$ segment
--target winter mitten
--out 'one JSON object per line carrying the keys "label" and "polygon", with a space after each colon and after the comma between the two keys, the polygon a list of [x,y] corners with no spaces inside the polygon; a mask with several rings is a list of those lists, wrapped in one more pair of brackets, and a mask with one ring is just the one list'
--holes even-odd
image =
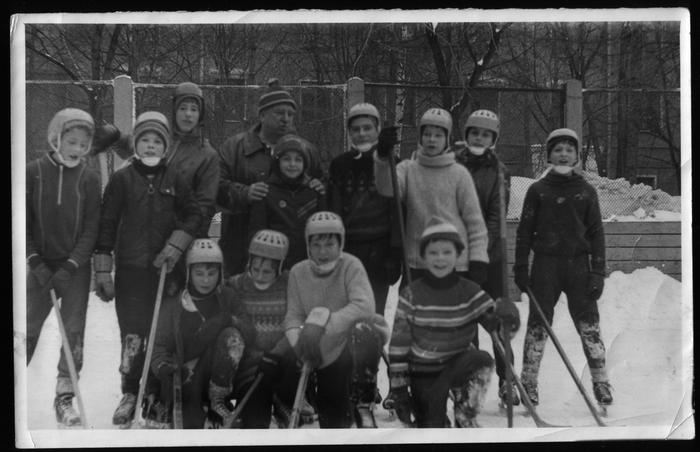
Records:
{"label": "winter mitten", "polygon": [[179,259],[182,253],[186,250],[193,238],[187,233],[181,230],[174,230],[162,251],[158,255],[154,261],[154,267],[161,268],[165,263],[167,266],[167,273],[171,272]]}
{"label": "winter mitten", "polygon": [[56,290],[58,296],[62,297],[68,292],[73,275],[77,269],[77,266],[70,261],[65,261],[52,277],[49,284]]}
{"label": "winter mitten", "polygon": [[160,381],[169,381],[172,377],[173,373],[178,369],[178,365],[175,359],[172,355],[168,355],[158,366],[155,370],[156,375]]}
{"label": "winter mitten", "polygon": [[477,284],[482,285],[487,279],[487,270],[488,264],[484,262],[478,261],[469,261],[468,278]]}
{"label": "winter mitten", "polygon": [[515,265],[514,268],[514,280],[516,285],[521,292],[527,292],[527,288],[529,284],[529,278],[528,269],[527,265],[521,266],[523,265]]}
{"label": "winter mitten", "polygon": [[220,313],[206,320],[200,327],[195,334],[194,338],[197,343],[204,347],[206,347],[213,343],[223,329],[231,325],[231,316],[226,313]]}
{"label": "winter mitten", "polygon": [[330,309],[323,307],[315,307],[309,314],[301,331],[297,345],[298,355],[301,360],[308,362],[314,368],[318,367],[322,360],[320,345],[321,338],[325,332],[325,327],[330,317]]}
{"label": "winter mitten", "polygon": [[379,314],[375,313],[368,320],[374,329],[379,335],[382,341],[382,344],[387,344],[389,341],[391,336],[391,332],[388,324],[383,316]]}
{"label": "winter mitten", "polygon": [[258,365],[258,370],[257,374],[262,376],[261,384],[266,387],[270,387],[278,368],[281,357],[277,355],[270,352],[265,352],[261,360]]}
{"label": "winter mitten", "polygon": [[388,158],[391,154],[395,145],[398,143],[398,126],[392,126],[390,127],[386,127],[381,130],[378,139],[377,154],[380,158],[384,159]]}
{"label": "winter mitten", "polygon": [[102,152],[115,143],[121,138],[121,134],[118,128],[111,124],[105,124],[98,127],[95,130],[93,141],[92,152],[96,154]]}
{"label": "winter mitten", "polygon": [[604,275],[597,273],[589,272],[587,287],[587,292],[589,297],[594,301],[599,299],[602,294],[604,286]]}
{"label": "winter mitten", "polygon": [[[520,315],[518,309],[512,301],[502,298],[498,298],[496,301],[495,315],[500,319],[503,324],[510,325],[509,331],[513,333],[517,332],[520,326]],[[507,332],[508,328],[506,328]]]}
{"label": "winter mitten", "polygon": [[326,191],[324,184],[318,179],[316,178],[311,178],[308,184],[309,188],[311,188],[317,191],[320,195],[325,195]]}
{"label": "winter mitten", "polygon": [[28,264],[30,267],[30,272],[37,282],[41,288],[47,288],[49,282],[52,278],[53,274],[43,261],[38,255],[34,254],[28,260]]}
{"label": "winter mitten", "polygon": [[115,292],[114,285],[111,273],[113,264],[112,257],[110,254],[99,253],[93,256],[93,264],[95,272],[95,292],[102,301],[107,302],[111,300],[115,297]]}

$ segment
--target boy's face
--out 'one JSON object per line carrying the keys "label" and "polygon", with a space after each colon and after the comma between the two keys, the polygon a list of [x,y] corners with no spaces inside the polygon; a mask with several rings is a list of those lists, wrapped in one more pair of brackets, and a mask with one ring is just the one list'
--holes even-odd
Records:
{"label": "boy's face", "polygon": [[207,294],[213,291],[216,287],[219,281],[219,273],[220,271],[217,265],[215,265],[204,263],[198,263],[196,264],[192,264],[190,270],[190,279],[195,289],[202,294]]}
{"label": "boy's face", "polygon": [[309,244],[309,256],[311,260],[318,265],[321,265],[332,262],[339,258],[341,253],[339,238],[334,235],[329,236],[314,235],[310,237]]}
{"label": "boy's face", "polygon": [[437,240],[429,243],[425,249],[423,258],[427,269],[436,277],[440,278],[449,275],[454,269],[458,258],[456,245],[450,240]]}
{"label": "boy's face", "polygon": [[352,120],[349,126],[349,133],[352,144],[356,146],[366,144],[372,144],[378,141],[379,131],[374,119],[366,116],[360,116]]}
{"label": "boy's face", "polygon": [[483,128],[477,127],[470,127],[468,131],[466,139],[469,146],[481,147],[482,148],[487,148],[491,147],[494,143],[494,133],[491,131]]}
{"label": "boy's face", "polygon": [[296,111],[290,104],[278,104],[263,110],[260,114],[261,124],[265,132],[280,135],[280,136],[293,131],[293,123]]}
{"label": "boy's face", "polygon": [[572,167],[576,164],[577,158],[576,148],[573,143],[566,141],[560,141],[554,145],[550,153],[550,162],[554,165],[568,166]]}
{"label": "boy's face", "polygon": [[72,127],[61,134],[61,138],[59,148],[59,152],[64,161],[69,163],[77,162],[89,152],[90,141],[92,137],[90,133],[85,128],[79,127]]}
{"label": "boy's face", "polygon": [[135,145],[136,147],[135,151],[140,158],[155,157],[162,158],[165,151],[165,142],[158,133],[147,131],[140,135]]}
{"label": "boy's face", "polygon": [[286,177],[290,179],[295,179],[303,173],[304,169],[304,160],[300,152],[294,151],[287,151],[279,159],[280,172]]}
{"label": "boy's face", "polygon": [[266,258],[259,256],[252,256],[249,271],[250,276],[256,285],[263,286],[271,285],[277,278],[277,270],[279,266],[279,262],[272,259]]}
{"label": "boy's face", "polygon": [[421,136],[421,145],[425,154],[429,156],[433,156],[438,155],[446,149],[447,143],[447,138],[445,130],[443,128],[436,126],[428,125],[423,127],[423,130]]}
{"label": "boy's face", "polygon": [[200,114],[199,104],[192,100],[183,100],[177,107],[175,118],[178,129],[183,132],[187,133],[193,130],[199,122]]}

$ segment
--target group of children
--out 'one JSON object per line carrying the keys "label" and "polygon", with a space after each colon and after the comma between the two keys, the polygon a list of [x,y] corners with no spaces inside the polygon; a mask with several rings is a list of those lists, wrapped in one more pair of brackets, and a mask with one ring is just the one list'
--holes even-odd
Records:
{"label": "group of children", "polygon": [[[173,100],[173,125],[158,111],[139,114],[132,129],[133,158],[109,179],[100,203],[100,178],[86,162],[97,130],[90,114],[70,107],[56,114],[49,126],[50,153],[27,165],[27,364],[31,360],[43,323],[51,308],[50,293],[62,299],[61,312],[78,372],[82,364],[85,315],[93,270],[95,292],[104,302],[114,299],[122,345],[120,365],[122,398],[113,416],[114,425],[129,426],[138,408],[155,425],[173,425],[173,381],[181,380],[183,428],[202,428],[206,425],[269,428],[273,415],[280,425],[287,425],[303,363],[313,368],[304,408],[317,414],[321,428],[376,427],[372,407],[381,399],[375,382],[379,363],[387,343],[391,401],[401,422],[422,427],[447,427],[446,402],[453,398],[455,426],[473,428],[494,368],[494,359],[479,347],[477,325],[500,333],[503,324],[514,334],[520,323],[518,310],[502,289],[499,180],[508,181],[507,171],[494,152],[501,127],[497,115],[480,109],[469,116],[464,131],[466,147],[452,149],[453,121],[447,110],[429,109],[419,122],[419,143],[413,157],[399,162],[394,149],[399,140],[396,128],[382,128],[378,109],[367,102],[352,106],[346,115],[351,148],[331,161],[327,178],[323,177],[313,145],[294,133],[287,119],[297,104],[279,87],[261,96],[259,131],[228,140],[219,154],[203,136],[205,104],[200,87],[188,82],[177,86]],[[530,287],[550,320],[559,295],[564,291],[591,370],[596,398],[603,404],[612,403],[596,302],[602,293],[605,271],[604,237],[596,192],[577,172],[579,138],[569,129],[557,129],[547,138],[546,149],[554,169],[528,189],[517,234],[515,284],[524,292]],[[538,403],[537,374],[548,333],[531,308],[525,338],[522,381],[531,402]],[[56,419],[67,426],[81,423],[72,401],[75,393],[63,353],[59,362],[55,404]],[[224,235],[221,246],[207,234],[216,206],[224,206],[238,236]],[[391,332],[383,316],[389,286],[395,283],[407,264],[393,326]],[[155,337],[149,338],[161,272],[167,272]],[[494,352],[501,400],[506,398],[504,361]],[[141,383],[146,394],[144,407],[135,406]],[[151,363],[145,363],[148,341],[154,341]],[[248,179],[248,186],[227,175],[237,172]],[[145,364],[151,369],[145,382],[139,382]],[[400,208],[406,212],[405,225],[398,224]],[[224,256],[234,248],[236,264]],[[408,262],[400,260],[403,245]],[[529,271],[530,249],[535,255]]]}

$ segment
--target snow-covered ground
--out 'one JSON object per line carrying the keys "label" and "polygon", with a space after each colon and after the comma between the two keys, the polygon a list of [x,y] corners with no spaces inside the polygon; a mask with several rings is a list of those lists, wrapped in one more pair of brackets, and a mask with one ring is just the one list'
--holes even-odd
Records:
{"label": "snow-covered ground", "polygon": [[[609,408],[607,421],[611,427],[603,429],[597,426],[551,341],[547,346],[541,369],[539,415],[548,422],[574,427],[561,429],[537,429],[522,405],[515,408],[514,429],[506,429],[506,417],[497,404],[497,379],[494,374],[483,412],[478,419],[483,429],[425,431],[405,429],[379,405],[374,412],[381,428],[358,435],[354,429],[330,432],[307,426],[297,431],[205,431],[191,432],[116,430],[111,423],[111,413],[120,399],[118,366],[120,346],[114,304],[102,302],[92,293],[88,310],[84,366],[81,376],[81,389],[90,430],[57,430],[52,406],[57,362],[61,344],[55,316],[51,314],[46,323],[32,362],[26,369],[26,414],[27,438],[18,432],[18,440],[39,446],[76,445],[158,445],[330,443],[506,441],[511,440],[558,440],[612,438],[669,437],[681,423],[684,438],[693,433],[689,405],[689,380],[692,376],[692,332],[687,329],[693,311],[688,299],[682,304],[681,283],[650,267],[625,274],[616,271],[608,277],[600,304],[602,334],[607,348],[609,372],[614,389],[615,404]],[[591,397],[590,378],[581,346],[562,297],[556,309],[553,328]],[[516,370],[521,367],[524,326],[512,341]],[[379,391],[385,396],[388,389],[386,369],[382,362],[379,375]],[[482,330],[479,335],[482,348],[492,353],[490,337]],[[387,306],[388,315],[396,306],[396,290],[392,290]],[[528,314],[528,303],[517,303],[524,323]],[[19,363],[24,361],[23,350],[20,346],[14,356]]]}

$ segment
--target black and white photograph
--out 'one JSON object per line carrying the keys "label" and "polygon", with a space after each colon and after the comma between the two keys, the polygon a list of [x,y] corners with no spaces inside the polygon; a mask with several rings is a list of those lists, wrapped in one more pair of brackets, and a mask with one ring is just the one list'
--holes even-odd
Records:
{"label": "black and white photograph", "polygon": [[482,443],[694,439],[690,47],[690,12],[684,8],[594,9],[276,10],[200,12],[30,13],[11,16],[11,103],[14,444],[19,448]]}

